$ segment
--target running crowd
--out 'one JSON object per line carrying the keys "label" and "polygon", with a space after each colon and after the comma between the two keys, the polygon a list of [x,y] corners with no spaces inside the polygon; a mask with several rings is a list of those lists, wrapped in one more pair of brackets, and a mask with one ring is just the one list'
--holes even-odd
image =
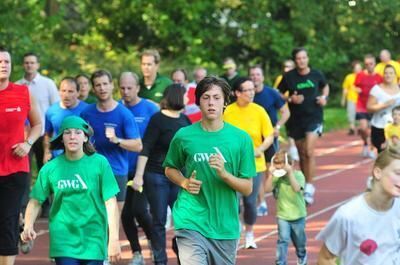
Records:
{"label": "running crowd", "polygon": [[[0,155],[0,264],[13,265],[18,251],[28,254],[37,235],[33,225],[40,216],[49,218],[50,256],[56,264],[67,265],[81,264],[90,265],[116,263],[120,261],[119,227],[120,221],[132,251],[131,265],[145,264],[138,235],[139,226],[145,233],[154,264],[167,264],[166,232],[172,221],[175,232],[172,244],[180,265],[212,264],[235,264],[238,242],[243,228],[246,249],[257,248],[253,232],[257,217],[269,214],[264,194],[272,191],[276,201],[278,233],[276,264],[287,264],[288,246],[293,241],[299,265],[308,264],[305,229],[308,204],[313,204],[316,190],[313,184],[316,168],[314,149],[323,128],[323,109],[329,98],[329,86],[323,74],[309,66],[308,51],[303,48],[294,48],[290,59],[283,62],[283,72],[272,87],[265,85],[263,69],[260,65],[250,66],[247,76],[240,76],[233,58],[226,58],[223,63],[224,74],[219,77],[209,76],[204,68],[195,68],[193,83],[184,68],[175,69],[169,78],[158,73],[161,59],[157,50],[146,50],[141,53],[141,77],[133,72],[121,72],[117,83],[121,98],[118,102],[114,97],[114,81],[108,70],[97,70],[89,77],[84,74],[62,78],[58,89],[53,81],[39,73],[40,63],[38,54],[26,53],[23,59],[25,73],[22,79],[14,83],[10,81],[11,69],[11,53],[0,47],[0,145],[4,148]],[[381,63],[375,66],[375,57],[367,54],[364,59],[365,71],[359,62],[354,62],[354,72],[344,80],[342,104],[347,104],[351,135],[356,132],[355,120],[359,121],[358,132],[364,142],[362,156],[376,158],[366,192],[341,206],[317,238],[323,242],[317,264],[336,264],[337,258],[343,264],[398,264],[400,260],[400,205],[398,199],[400,192],[400,91],[398,84],[400,65],[391,59],[388,50],[382,50]],[[284,126],[289,140],[288,148],[281,147],[278,138]],[[39,176],[31,177],[30,161],[35,161]]]}

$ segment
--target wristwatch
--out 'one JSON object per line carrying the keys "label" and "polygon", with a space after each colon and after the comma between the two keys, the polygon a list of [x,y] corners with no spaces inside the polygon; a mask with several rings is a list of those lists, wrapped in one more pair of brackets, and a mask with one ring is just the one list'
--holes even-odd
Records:
{"label": "wristwatch", "polygon": [[28,138],[28,139],[25,140],[26,143],[31,146],[35,143],[34,142],[33,140]]}
{"label": "wristwatch", "polygon": [[117,138],[116,146],[117,144],[119,146],[121,144],[122,140],[123,139]]}

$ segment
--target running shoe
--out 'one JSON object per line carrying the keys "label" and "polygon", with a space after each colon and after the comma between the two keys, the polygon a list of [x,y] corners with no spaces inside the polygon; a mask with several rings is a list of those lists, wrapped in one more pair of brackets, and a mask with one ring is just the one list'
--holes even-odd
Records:
{"label": "running shoe", "polygon": [[268,214],[268,209],[267,204],[263,203],[261,203],[257,208],[257,215],[258,217],[267,216]]}
{"label": "running shoe", "polygon": [[130,265],[145,265],[144,259],[142,255],[139,251],[137,251],[133,253],[133,256],[129,264]]}
{"label": "running shoe", "polygon": [[254,234],[251,232],[247,233],[246,232],[245,241],[245,248],[248,249],[257,249],[257,246],[254,240]]}
{"label": "running shoe", "polygon": [[307,258],[308,260],[307,254],[301,259],[302,258],[298,258],[297,263],[297,265],[307,265]]}
{"label": "running shoe", "polygon": [[288,150],[288,152],[291,158],[296,161],[299,161],[300,157],[299,159],[299,154],[297,149],[295,145],[291,146],[290,146]]}
{"label": "running shoe", "polygon": [[364,157],[368,157],[369,153],[369,150],[368,145],[364,145],[362,151],[361,156]]}

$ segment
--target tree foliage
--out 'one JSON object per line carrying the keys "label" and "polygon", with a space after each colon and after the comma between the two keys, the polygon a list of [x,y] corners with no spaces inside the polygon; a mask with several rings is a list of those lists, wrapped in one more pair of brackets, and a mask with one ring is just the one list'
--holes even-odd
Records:
{"label": "tree foliage", "polygon": [[309,49],[312,66],[325,72],[334,89],[339,87],[344,74],[350,70],[350,60],[361,59],[366,52],[378,55],[379,51],[384,48],[391,50],[394,57],[400,56],[399,36],[400,28],[400,2],[389,0],[334,0],[328,1],[306,0],[209,0],[198,1],[178,0],[173,1],[147,0],[112,0],[108,1],[92,0],[3,0],[0,4],[0,43],[12,49],[14,64],[14,80],[22,75],[21,62],[22,55],[28,51],[35,51],[41,55],[41,64],[46,73],[56,79],[66,75],[74,75],[80,72],[89,73],[98,68],[106,68],[115,74],[128,69],[138,70],[139,52],[148,47],[159,48],[163,59],[161,71],[168,74],[171,69],[179,66],[191,69],[195,66],[206,66],[212,73],[219,74],[223,58],[229,56],[237,60],[244,74],[250,64],[259,63],[263,64],[269,81],[280,72],[281,61],[290,57],[290,51],[297,46],[303,46]]}

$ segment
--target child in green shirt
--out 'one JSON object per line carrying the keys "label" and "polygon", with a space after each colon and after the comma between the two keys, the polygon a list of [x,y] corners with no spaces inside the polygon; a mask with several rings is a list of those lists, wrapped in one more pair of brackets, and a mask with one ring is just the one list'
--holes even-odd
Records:
{"label": "child in green shirt", "polygon": [[288,245],[291,238],[295,247],[298,260],[298,264],[302,265],[307,264],[306,241],[305,227],[306,205],[303,194],[305,182],[305,178],[302,172],[293,168],[293,161],[286,151],[280,149],[271,160],[266,187],[267,192],[273,191],[277,204],[278,241],[277,242],[277,254],[276,265],[287,264],[287,259]]}

